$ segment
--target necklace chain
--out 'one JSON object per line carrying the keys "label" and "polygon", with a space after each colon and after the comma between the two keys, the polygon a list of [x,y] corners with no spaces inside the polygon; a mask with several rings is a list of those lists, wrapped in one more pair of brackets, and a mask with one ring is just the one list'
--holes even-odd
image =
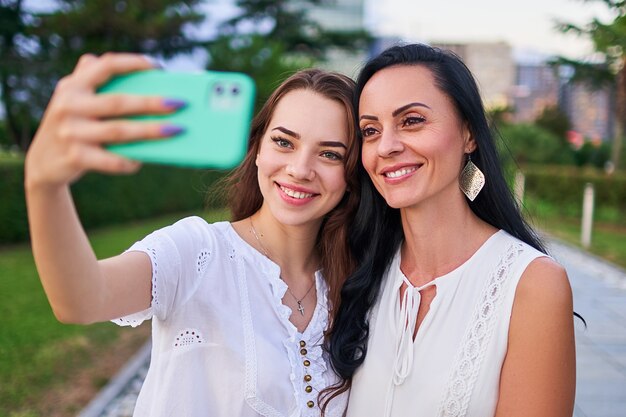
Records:
{"label": "necklace chain", "polygon": [[[302,302],[307,296],[311,291],[315,285],[315,279],[309,288],[302,298],[298,299],[291,290],[287,284],[287,290],[292,297],[293,297],[296,302],[298,306],[298,310],[303,317],[304,315],[304,308]],[[251,217],[248,219],[250,220],[251,230],[264,255],[271,260],[271,258],[267,250],[261,241],[252,221]]]}

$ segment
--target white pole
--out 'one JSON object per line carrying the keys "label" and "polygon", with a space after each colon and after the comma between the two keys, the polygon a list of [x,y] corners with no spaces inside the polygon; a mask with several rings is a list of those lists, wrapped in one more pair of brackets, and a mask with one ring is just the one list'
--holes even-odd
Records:
{"label": "white pole", "polygon": [[583,206],[581,238],[581,243],[584,248],[589,248],[591,243],[592,227],[593,220],[594,198],[594,188],[592,183],[586,183],[584,191]]}
{"label": "white pole", "polygon": [[514,184],[514,194],[517,202],[520,207],[522,206],[524,197],[525,187],[525,176],[521,171],[517,171],[515,175]]}

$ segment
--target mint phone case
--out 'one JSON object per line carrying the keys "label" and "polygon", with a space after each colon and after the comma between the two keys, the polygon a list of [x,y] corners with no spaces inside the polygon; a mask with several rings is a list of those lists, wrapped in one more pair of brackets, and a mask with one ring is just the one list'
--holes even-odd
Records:
{"label": "mint phone case", "polygon": [[255,90],[253,81],[247,75],[239,73],[207,71],[199,72],[170,72],[162,70],[147,70],[128,74],[114,78],[99,89],[98,93],[117,93],[159,96],[165,98],[186,100],[187,104],[184,108],[167,115],[133,116],[132,119],[158,121],[183,127],[185,132],[170,138],[111,145],[107,146],[108,150],[130,158],[144,162],[202,168],[211,168],[228,169],[237,165],[245,155],[253,109],[254,94]]}

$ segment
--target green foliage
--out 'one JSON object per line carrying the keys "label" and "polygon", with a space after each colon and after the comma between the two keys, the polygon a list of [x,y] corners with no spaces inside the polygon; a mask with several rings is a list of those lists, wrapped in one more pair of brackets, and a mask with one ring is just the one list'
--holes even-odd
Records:
{"label": "green foliage", "polygon": [[43,98],[45,94],[40,87],[39,77],[46,72],[47,65],[36,58],[37,52],[37,39],[28,31],[33,21],[33,16],[24,10],[23,1],[19,0],[0,0],[0,88],[2,92],[0,99],[5,110],[5,125],[8,138],[11,143],[25,149],[32,136],[35,120],[41,115],[31,109],[36,108],[41,109],[47,100]]}
{"label": "green foliage", "polygon": [[244,72],[253,78],[257,87],[257,107],[262,104],[282,81],[294,72],[300,69],[312,66],[314,61],[307,56],[299,55],[286,55],[285,46],[282,42],[268,39],[260,35],[251,34],[238,36],[223,36],[214,41],[208,48],[211,58],[209,68],[215,70]]}
{"label": "green foliage", "polygon": [[296,71],[323,61],[329,51],[339,49],[347,51],[362,50],[366,48],[371,38],[368,33],[361,31],[333,31],[322,28],[320,24],[309,17],[308,9],[324,4],[324,0],[311,0],[301,1],[285,0],[275,1],[237,0],[239,14],[222,25],[219,37],[208,45],[210,60],[208,69],[246,72],[254,78],[258,89],[258,103],[263,103],[280,82]]}
{"label": "green foliage", "polygon": [[0,151],[4,148],[8,148],[10,144],[6,127],[6,121],[0,119]]}
{"label": "green foliage", "polygon": [[572,218],[579,218],[582,214],[582,201],[585,184],[590,183],[594,185],[596,202],[595,209],[595,219],[601,221],[626,226],[626,174],[619,174],[607,175],[602,171],[590,168],[582,169],[576,167],[554,166],[542,166],[530,165],[523,168],[526,179],[525,184],[526,193],[533,198],[549,204],[556,211],[552,213],[555,217]]}
{"label": "green foliage", "polygon": [[602,1],[613,17],[608,23],[595,18],[586,24],[580,25],[561,21],[557,25],[557,29],[564,33],[570,33],[588,38],[593,43],[595,51],[604,57],[604,63],[599,64],[559,57],[557,63],[565,64],[574,69],[574,80],[584,80],[593,86],[609,86],[615,91],[615,119],[619,125],[612,146],[612,163],[617,169],[620,165],[621,161],[620,157],[622,145],[622,136],[626,129],[626,2],[619,0],[586,0],[590,1]]}
{"label": "green foliage", "polygon": [[567,115],[560,110],[557,106],[551,106],[545,108],[535,121],[536,125],[552,133],[564,143],[566,142],[566,137],[567,131],[571,130],[571,123]]}
{"label": "green foliage", "polygon": [[68,73],[82,54],[87,53],[101,54],[109,51],[141,53],[169,58],[179,54],[192,52],[198,46],[198,42],[189,39],[183,31],[184,25],[196,25],[204,21],[204,16],[195,11],[201,0],[140,0],[136,1],[116,0],[57,0],[58,9],[50,13],[42,13],[38,15],[38,25],[32,29],[38,37],[45,52],[55,59],[55,64],[61,74]]}
{"label": "green foliage", "polygon": [[611,149],[610,144],[604,142],[595,144],[590,141],[586,141],[581,148],[574,152],[574,158],[577,166],[592,166],[598,168],[604,168],[606,163],[610,160]]}
{"label": "green foliage", "polygon": [[524,124],[506,125],[499,127],[499,133],[506,148],[501,154],[506,165],[510,165],[512,162],[516,164],[569,164],[574,162],[573,155],[573,151],[559,137],[547,130],[536,125],[530,124]]}
{"label": "green foliage", "polygon": [[25,151],[30,142],[57,80],[71,71],[82,54],[89,53],[99,54],[110,51],[142,53],[167,58],[192,51],[201,46],[202,42],[189,39],[183,31],[186,27],[200,23],[205,17],[195,10],[202,0],[183,0],[173,1],[161,0],[117,1],[99,0],[56,0],[53,12],[31,13],[24,8],[23,1],[0,0],[0,87],[2,91],[2,101],[6,110],[7,129],[10,141]]}
{"label": "green foliage", "polygon": [[367,32],[361,31],[335,31],[323,29],[319,23],[310,18],[308,10],[314,7],[326,4],[327,0],[276,0],[272,1],[264,0],[237,0],[236,3],[241,13],[225,23],[222,28],[226,37],[242,32],[241,28],[252,28],[253,33],[262,34],[266,39],[280,42],[286,53],[302,55],[318,60],[323,60],[328,50],[334,48],[353,50],[366,47],[371,38]]}
{"label": "green foliage", "polygon": [[[202,171],[152,165],[143,166],[138,174],[130,176],[111,176],[96,174],[89,174],[72,186],[75,203],[83,224],[87,228],[124,222],[131,220],[145,218],[161,214],[202,208],[205,203],[205,195],[209,188],[224,173],[213,171]],[[28,228],[23,187],[24,181],[22,159],[9,162],[0,162],[0,197],[0,223],[4,225],[0,230],[0,244],[26,240],[28,236]]]}

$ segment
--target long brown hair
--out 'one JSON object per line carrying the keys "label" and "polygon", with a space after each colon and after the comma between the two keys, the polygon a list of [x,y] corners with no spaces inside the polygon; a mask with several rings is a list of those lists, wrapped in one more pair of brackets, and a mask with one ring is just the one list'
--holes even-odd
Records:
{"label": "long brown hair", "polygon": [[230,174],[225,178],[222,184],[233,221],[239,221],[256,213],[262,207],[263,199],[258,183],[256,160],[262,138],[266,131],[279,101],[289,92],[301,89],[313,91],[329,99],[342,104],[345,110],[349,136],[348,148],[344,162],[347,191],[339,204],[327,214],[318,233],[316,246],[321,258],[321,268],[329,289],[329,315],[331,319],[339,305],[341,288],[345,279],[356,267],[347,241],[349,223],[358,205],[360,194],[360,188],[357,173],[359,156],[352,102],[355,85],[354,81],[345,75],[319,69],[306,69],[295,73],[282,83],[270,96],[252,122],[247,153],[242,163]]}

